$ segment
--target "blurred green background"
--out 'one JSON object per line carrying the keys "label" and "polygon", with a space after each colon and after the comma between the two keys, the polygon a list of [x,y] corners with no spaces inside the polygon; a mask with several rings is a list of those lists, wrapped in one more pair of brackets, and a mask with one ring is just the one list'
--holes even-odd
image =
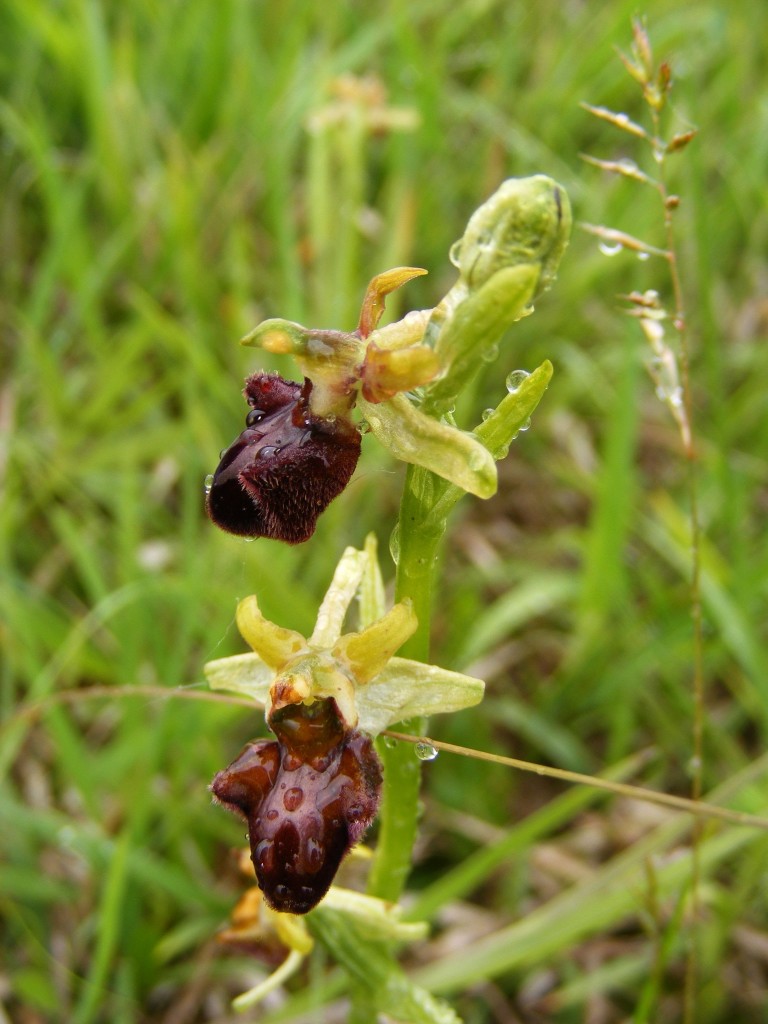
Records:
{"label": "blurred green background", "polygon": [[[579,156],[639,157],[632,139],[587,115],[583,101],[645,117],[638,93],[614,51],[629,47],[635,3],[392,0],[387,3],[227,0],[1,0],[0,5],[0,324],[0,714],[0,1022],[225,1021],[230,998],[260,975],[256,962],[217,955],[210,941],[242,887],[227,851],[242,840],[242,824],[210,805],[206,784],[263,725],[257,714],[200,700],[120,697],[120,688],[138,684],[203,692],[202,663],[244,649],[232,622],[237,599],[255,591],[269,618],[306,632],[343,547],[376,532],[385,567],[402,474],[367,437],[354,483],[321,519],[314,540],[298,548],[226,537],[205,520],[202,481],[243,424],[242,378],[259,367],[295,371],[236,343],[260,319],[277,315],[322,327],[352,328],[368,278],[399,263],[431,270],[389,300],[388,315],[434,304],[454,280],[446,253],[473,210],[506,176],[548,173],[568,188],[577,218],[663,243],[655,197],[634,182],[606,177]],[[512,446],[495,499],[462,503],[448,541],[435,619],[434,661],[487,678],[488,701],[433,727],[436,737],[592,773],[650,747],[647,762],[622,769],[647,785],[687,794],[692,743],[692,655],[686,472],[676,428],[644,371],[645,343],[616,296],[654,287],[671,303],[664,266],[624,252],[610,259],[578,227],[555,286],[482,374],[459,416],[467,427],[502,396],[507,373],[552,358],[556,375],[530,430]],[[704,789],[754,814],[768,811],[763,751],[767,729],[768,421],[764,392],[768,368],[768,84],[765,73],[768,8],[761,4],[649,0],[644,6],[655,50],[673,62],[675,128],[700,127],[700,137],[670,163],[690,328],[701,502],[706,695]],[[445,754],[425,770],[425,813],[412,886],[436,922],[434,938],[407,962],[472,1021],[681,1021],[685,958],[691,939],[681,901],[690,877],[686,819]],[[768,957],[764,835],[747,829],[707,827],[703,838],[697,1022],[763,1020]],[[320,959],[288,994],[276,997],[262,1019],[344,1021],[344,1005],[331,1001]],[[66,688],[80,695],[67,705],[36,703]]]}

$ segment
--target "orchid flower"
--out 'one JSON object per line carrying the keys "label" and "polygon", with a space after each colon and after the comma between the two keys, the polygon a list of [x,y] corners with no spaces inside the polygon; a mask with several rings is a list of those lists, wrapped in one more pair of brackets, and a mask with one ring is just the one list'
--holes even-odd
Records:
{"label": "orchid flower", "polygon": [[[343,857],[364,833],[378,810],[381,768],[371,739],[393,723],[416,716],[454,711],[471,706],[482,700],[484,682],[473,677],[394,656],[418,625],[408,600],[384,612],[383,587],[372,537],[363,550],[346,549],[318,613],[317,623],[310,638],[271,622],[262,615],[255,596],[245,598],[237,608],[237,624],[253,652],[211,662],[204,668],[211,688],[249,696],[266,708],[266,722],[277,738],[251,742],[234,762],[215,777],[211,788],[216,799],[247,819],[252,859],[257,879],[270,907],[300,915],[312,910],[325,895]],[[341,632],[355,595],[360,595],[360,618],[365,625],[359,631]]]}
{"label": "orchid flower", "polygon": [[[387,294],[426,271],[412,267],[398,267],[375,276],[368,286],[355,331],[313,329],[282,319],[268,319],[252,330],[241,342],[277,354],[291,354],[305,378],[302,386],[268,374],[255,374],[246,382],[245,395],[251,407],[244,431],[223,455],[208,492],[207,507],[213,521],[232,533],[275,538],[298,544],[313,533],[318,516],[349,481],[359,456],[360,439],[351,415],[357,407],[368,430],[399,459],[430,471],[464,491],[486,499],[497,491],[496,453],[475,433],[458,429],[451,416],[459,392],[492,354],[509,325],[531,312],[534,299],[551,284],[570,235],[570,209],[565,191],[547,176],[508,180],[472,217],[462,238],[452,247],[451,258],[460,273],[457,282],[435,308],[411,312],[399,321],[379,328]],[[507,446],[517,427],[505,411]],[[538,381],[534,407],[547,383]]]}

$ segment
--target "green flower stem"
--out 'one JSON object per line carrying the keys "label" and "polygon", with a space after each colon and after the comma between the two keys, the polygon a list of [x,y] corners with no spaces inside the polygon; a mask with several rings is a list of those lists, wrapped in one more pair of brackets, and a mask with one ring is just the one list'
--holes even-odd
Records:
{"label": "green flower stem", "polygon": [[[432,598],[440,546],[445,533],[449,513],[465,491],[423,468],[411,465],[407,471],[394,545],[397,549],[396,601],[411,598],[418,623],[417,630],[400,651],[402,656],[425,662],[429,661]],[[377,849],[369,880],[369,893],[384,899],[398,901],[406,882],[417,830],[420,777],[420,764],[409,743],[388,747],[385,740],[377,746],[385,768]],[[476,434],[496,459],[503,458],[512,440],[537,406],[551,378],[553,366],[546,360],[512,393],[506,396],[494,413],[477,428]],[[422,736],[426,730],[425,719],[415,719],[405,724],[401,731]]]}
{"label": "green flower stem", "polygon": [[[396,535],[399,543],[396,582],[396,602],[410,597],[418,620],[417,630],[399,652],[404,657],[425,662],[429,659],[432,596],[440,544],[445,532],[445,521],[436,529],[424,529],[431,506],[429,495],[441,478],[418,467],[410,466],[407,472]],[[384,765],[384,778],[381,809],[379,817],[380,829],[375,858],[369,878],[369,894],[396,902],[402,893],[411,867],[412,853],[417,831],[421,766],[410,744],[398,743],[392,748],[385,740],[377,745]],[[401,731],[414,735],[422,735],[426,728],[426,720],[419,718],[404,723]]]}

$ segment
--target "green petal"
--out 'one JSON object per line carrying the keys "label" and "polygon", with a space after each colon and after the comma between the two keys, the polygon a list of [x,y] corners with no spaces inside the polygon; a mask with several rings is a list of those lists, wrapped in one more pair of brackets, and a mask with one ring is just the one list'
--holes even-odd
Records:
{"label": "green petal", "polygon": [[246,696],[265,706],[268,702],[270,688],[275,676],[274,671],[266,665],[256,653],[247,653],[240,655],[211,661],[204,666],[204,672],[210,688],[217,691],[226,691]]}
{"label": "green petal", "polygon": [[388,401],[374,405],[361,399],[358,404],[372,432],[398,459],[427,469],[471,493],[483,498],[491,497],[497,489],[497,477],[495,463],[489,452],[475,437],[428,416],[418,410],[401,394]]}
{"label": "green petal", "polygon": [[374,736],[392,724],[409,718],[456,711],[476,705],[483,699],[484,681],[466,675],[413,661],[395,657],[371,683],[357,690],[359,729]]}
{"label": "green petal", "polygon": [[245,640],[271,668],[280,669],[307,647],[307,641],[300,633],[277,625],[266,619],[260,611],[256,597],[252,595],[240,601],[237,609],[236,618],[239,631]]}
{"label": "green petal", "polygon": [[418,623],[409,600],[394,605],[385,615],[360,632],[346,634],[342,636],[332,651],[332,656],[342,663],[357,683],[366,683],[384,670],[387,663],[406,640],[410,638],[416,630]]}
{"label": "green petal", "polygon": [[324,597],[318,613],[315,628],[309,640],[310,648],[330,648],[339,638],[344,621],[351,603],[360,586],[369,556],[364,552],[351,547],[346,548],[337,566],[332,580]]}

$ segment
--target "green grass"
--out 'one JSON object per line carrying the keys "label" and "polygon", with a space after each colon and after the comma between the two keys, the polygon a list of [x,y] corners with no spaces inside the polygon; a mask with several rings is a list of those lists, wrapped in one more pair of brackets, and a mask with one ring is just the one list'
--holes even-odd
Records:
{"label": "green grass", "polygon": [[[375,530],[386,553],[402,478],[368,437],[355,481],[302,548],[243,542],[215,531],[202,512],[202,481],[243,423],[242,378],[262,360],[236,340],[268,315],[351,329],[368,278],[400,262],[431,269],[388,302],[388,312],[433,304],[453,281],[446,254],[471,212],[505,176],[547,172],[567,186],[578,218],[661,241],[652,203],[632,182],[605,178],[578,155],[625,156],[629,142],[581,110],[581,100],[643,116],[636,93],[612,48],[628,48],[634,4],[392,2],[384,5],[129,0],[6,0],[0,6],[0,238],[0,491],[0,765],[0,1003],[9,1021],[180,1022],[225,1020],[229,1001],[259,970],[250,960],[212,955],[210,941],[242,888],[227,851],[242,841],[242,825],[209,805],[206,784],[264,724],[243,709],[197,700],[120,697],[123,686],[200,687],[204,661],[243,649],[232,622],[237,598],[257,590],[266,616],[305,633],[343,547]],[[661,265],[624,253],[609,260],[577,229],[556,285],[481,377],[462,414],[467,422],[501,397],[507,372],[552,358],[556,375],[530,430],[515,443],[491,502],[464,501],[446,547],[432,658],[487,678],[489,702],[430,728],[439,738],[596,774],[651,746],[655,754],[632,770],[632,781],[686,795],[692,746],[692,656],[686,475],[675,427],[643,370],[644,343],[615,296],[667,284]],[[689,819],[444,753],[424,770],[425,811],[411,888],[435,921],[434,939],[403,961],[413,974],[447,993],[467,1021],[679,1021],[690,926],[681,904],[690,881]],[[766,648],[768,454],[765,169],[768,164],[768,89],[763,68],[768,8],[650,1],[644,5],[654,45],[676,68],[675,109],[702,133],[672,164],[692,347],[702,526],[706,701],[704,788],[713,798],[756,814],[768,812],[768,782],[761,754],[768,734],[768,658]],[[697,1023],[760,1020],[766,980],[765,835],[731,826],[707,825],[702,838]],[[325,132],[308,131],[341,75],[376,76],[405,125],[373,133],[359,119]],[[344,985],[317,959],[268,1020],[344,1019],[343,1013],[300,1017],[313,999],[339,998]],[[82,699],[29,714],[22,709],[68,688]],[[88,697],[92,686],[109,687],[115,697]]]}

